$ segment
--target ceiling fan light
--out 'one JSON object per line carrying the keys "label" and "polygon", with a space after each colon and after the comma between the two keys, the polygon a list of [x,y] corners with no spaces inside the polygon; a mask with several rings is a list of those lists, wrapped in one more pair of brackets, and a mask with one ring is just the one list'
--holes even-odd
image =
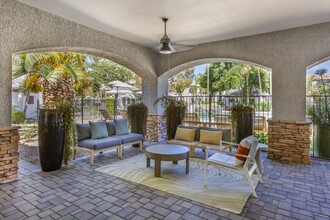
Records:
{"label": "ceiling fan light", "polygon": [[172,52],[171,48],[170,48],[168,43],[163,43],[161,49],[160,47],[160,51],[158,51],[162,54],[168,54],[172,53]]}

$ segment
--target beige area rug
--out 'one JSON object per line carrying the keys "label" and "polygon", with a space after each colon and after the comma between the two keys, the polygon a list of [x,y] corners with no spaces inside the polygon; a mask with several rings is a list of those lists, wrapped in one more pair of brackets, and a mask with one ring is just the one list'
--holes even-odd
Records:
{"label": "beige area rug", "polygon": [[[95,170],[102,172],[127,180],[150,187],[185,198],[211,206],[238,214],[241,213],[244,206],[250,194],[250,190],[248,182],[244,174],[238,171],[221,168],[219,173],[219,168],[214,166],[209,166],[208,185],[206,189],[204,186],[204,161],[200,159],[194,158],[190,158],[190,167],[189,174],[185,174],[185,160],[181,161],[176,165],[171,162],[161,162],[161,178],[157,177],[154,177],[154,161],[151,159],[151,167],[147,168],[146,165],[146,158],[144,154],[141,154],[136,156],[111,164],[98,168]],[[255,187],[258,182],[258,178],[254,175],[253,180]]]}

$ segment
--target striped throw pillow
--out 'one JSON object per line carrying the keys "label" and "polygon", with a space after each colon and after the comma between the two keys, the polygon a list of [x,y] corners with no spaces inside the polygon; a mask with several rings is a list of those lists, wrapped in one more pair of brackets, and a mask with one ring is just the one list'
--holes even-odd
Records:
{"label": "striped throw pillow", "polygon": [[[244,139],[240,142],[240,143],[236,152],[236,153],[244,155],[248,155],[251,147],[252,143],[251,144],[248,140]],[[246,159],[245,157],[237,156],[235,156],[234,160],[234,164],[235,166],[239,166],[243,165]]]}

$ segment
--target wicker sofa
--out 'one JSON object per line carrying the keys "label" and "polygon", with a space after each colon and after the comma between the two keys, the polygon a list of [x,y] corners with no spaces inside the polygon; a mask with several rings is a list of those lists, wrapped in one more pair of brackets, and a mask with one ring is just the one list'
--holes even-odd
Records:
{"label": "wicker sofa", "polygon": [[[106,121],[106,127],[108,136],[106,137],[96,139],[92,139],[92,133],[91,128],[89,123],[83,124],[76,124],[76,138],[77,142],[73,148],[73,159],[75,159],[76,151],[79,150],[86,152],[90,154],[90,164],[93,165],[94,163],[94,154],[97,153],[112,149],[116,149],[118,157],[122,157],[122,151],[123,147],[135,144],[139,144],[139,150],[142,151],[143,138],[142,134],[131,133],[121,134],[119,136],[117,131],[116,133],[116,127],[115,123],[112,119],[111,121]],[[126,120],[125,118],[121,120]]]}
{"label": "wicker sofa", "polygon": [[[228,148],[230,146],[226,145],[226,142],[231,142],[231,129],[224,128],[220,128],[200,127],[181,125],[179,125],[180,128],[194,129],[196,130],[195,135],[194,141],[190,142],[181,140],[171,139],[173,140],[169,140],[165,143],[172,144],[176,144],[186,146],[190,148],[190,157],[194,156],[195,148],[199,148],[204,150],[208,148],[219,148],[220,150],[224,150]],[[217,145],[201,143],[200,140],[200,131],[201,129],[211,131],[222,131],[222,141]]]}

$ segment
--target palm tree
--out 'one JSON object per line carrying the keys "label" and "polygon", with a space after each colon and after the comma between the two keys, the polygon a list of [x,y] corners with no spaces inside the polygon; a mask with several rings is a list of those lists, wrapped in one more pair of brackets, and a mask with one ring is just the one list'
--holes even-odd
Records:
{"label": "palm tree", "polygon": [[[29,54],[24,54],[14,55],[12,59],[12,72],[13,78],[17,78],[21,76],[33,74],[35,70],[35,65],[38,58],[35,54],[31,53]],[[28,100],[30,95],[30,91],[25,88],[25,86],[20,86],[22,87],[18,89],[25,94],[25,98],[24,107],[23,111],[26,119],[26,114],[28,106]]]}
{"label": "palm tree", "polygon": [[84,56],[78,53],[56,52],[51,52],[47,53],[34,54],[37,58],[33,66],[33,71],[26,80],[24,86],[27,91],[36,92],[42,92],[43,96],[43,105],[48,108],[59,109],[63,112],[64,122],[64,164],[67,165],[70,153],[70,147],[73,142],[74,116],[74,101],[75,93],[80,94],[92,84],[92,82],[84,68]]}
{"label": "palm tree", "polygon": [[35,55],[37,58],[34,64],[34,72],[30,74],[30,75],[25,82],[25,87],[28,91],[35,92],[43,92],[43,103],[45,106],[52,107],[60,100],[66,103],[74,105],[74,99],[75,93],[81,93],[90,86],[92,82],[84,68],[84,56],[78,53],[56,52],[51,52],[47,53],[40,53]]}

